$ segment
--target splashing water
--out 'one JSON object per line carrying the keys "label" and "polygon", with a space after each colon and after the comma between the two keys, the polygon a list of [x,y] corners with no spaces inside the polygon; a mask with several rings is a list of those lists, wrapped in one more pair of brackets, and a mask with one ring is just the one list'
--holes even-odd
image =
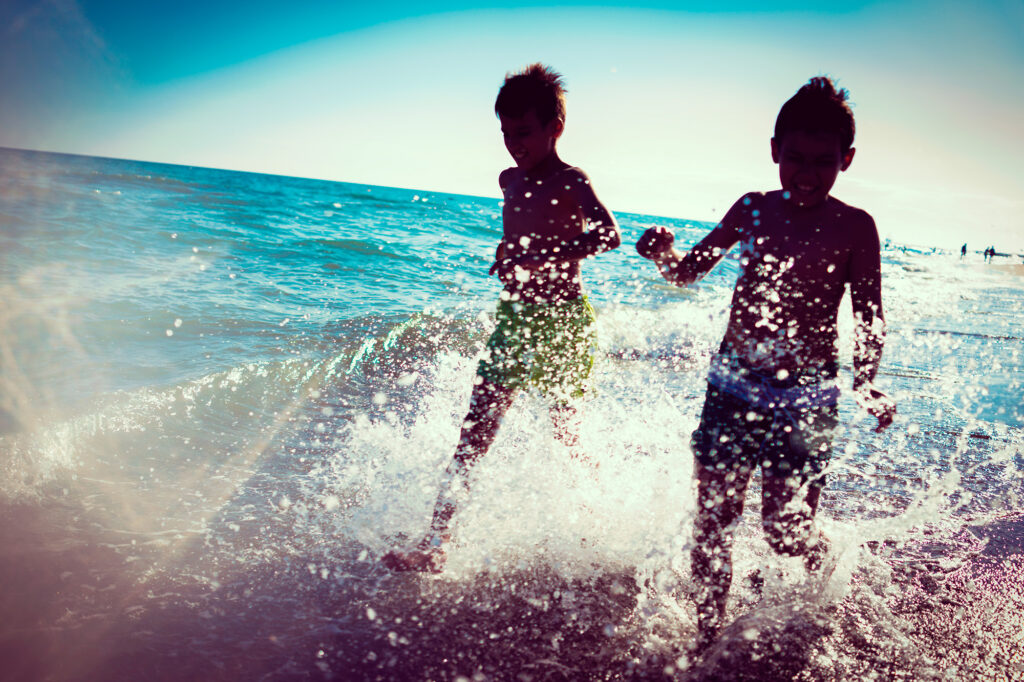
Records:
{"label": "splashing water", "polygon": [[[390,574],[376,562],[383,552],[422,535],[457,437],[499,289],[485,274],[501,227],[496,200],[133,162],[1,150],[3,210],[0,214],[0,468],[0,572],[5,578],[0,656],[10,679],[98,680],[375,679],[1018,679],[1024,675],[1024,470],[1020,373],[1024,292],[1020,278],[978,262],[889,245],[882,257],[889,336],[879,381],[899,403],[898,421],[881,435],[846,397],[819,521],[834,547],[832,570],[813,577],[771,553],[760,532],[758,490],[751,490],[736,542],[728,628],[701,658],[687,648],[696,631],[688,560],[694,503],[689,437],[701,409],[708,361],[723,332],[736,265],[728,259],[700,286],[670,289],[627,247],[654,218],[620,213],[626,247],[584,264],[601,338],[595,393],[584,402],[583,448],[597,468],[574,461],[552,436],[545,403],[534,394],[519,395],[460,507],[446,571],[438,577]],[[701,237],[709,225],[664,219],[685,245]],[[849,364],[852,317],[847,306],[841,313],[842,358]],[[758,589],[747,578],[756,571],[766,578]]]}

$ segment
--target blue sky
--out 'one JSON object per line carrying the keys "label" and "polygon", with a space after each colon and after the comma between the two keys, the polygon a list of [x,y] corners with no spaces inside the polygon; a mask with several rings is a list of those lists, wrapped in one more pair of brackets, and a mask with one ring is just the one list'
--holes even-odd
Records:
{"label": "blue sky", "polygon": [[496,173],[509,164],[493,113],[493,99],[505,72],[539,60],[563,72],[569,87],[567,129],[559,147],[563,158],[584,168],[611,209],[715,221],[744,191],[778,186],[768,144],[777,108],[810,76],[827,73],[850,91],[858,126],[856,162],[835,186],[835,196],[872,212],[884,237],[956,248],[962,242],[1024,252],[1024,131],[1024,3],[849,2],[811,10],[807,3],[649,2],[624,6],[609,2],[432,3],[428,14],[413,3],[249,2],[157,3],[81,0],[8,1],[0,11],[0,146],[122,157],[482,195],[497,196]]}

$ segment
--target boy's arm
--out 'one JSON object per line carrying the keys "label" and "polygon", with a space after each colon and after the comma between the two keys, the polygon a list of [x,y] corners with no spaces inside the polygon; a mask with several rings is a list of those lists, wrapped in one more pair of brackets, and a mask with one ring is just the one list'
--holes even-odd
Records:
{"label": "boy's arm", "polygon": [[880,246],[877,229],[871,217],[863,212],[864,223],[858,231],[858,238],[851,255],[849,276],[852,308],[855,320],[853,369],[854,373],[853,387],[856,400],[878,419],[880,431],[891,424],[896,408],[893,402],[873,385],[880,363],[884,344],[885,328],[881,297],[881,279]]}
{"label": "boy's arm", "polygon": [[682,254],[673,247],[674,235],[668,228],[658,226],[650,228],[642,235],[636,246],[638,253],[642,256],[654,261],[663,277],[669,282],[681,286],[691,284],[699,280],[712,270],[728,251],[740,239],[744,216],[750,209],[751,202],[745,200],[752,195],[748,195],[733,205],[719,224],[703,239],[686,254]]}
{"label": "boy's arm", "polygon": [[[507,247],[503,236],[499,241],[495,253],[495,258],[494,262],[489,269],[489,276],[493,275],[497,272],[502,269],[503,262],[507,261]],[[504,196],[509,185],[512,179],[512,175],[516,170],[512,168],[508,168],[499,173],[499,186]]]}

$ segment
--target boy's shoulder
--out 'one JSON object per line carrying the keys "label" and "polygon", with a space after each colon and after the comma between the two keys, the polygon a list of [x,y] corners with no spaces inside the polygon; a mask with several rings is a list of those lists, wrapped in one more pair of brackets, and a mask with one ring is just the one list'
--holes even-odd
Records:
{"label": "boy's shoulder", "polygon": [[514,167],[509,167],[500,172],[498,180],[500,188],[503,190],[509,186],[516,178],[520,172],[518,168]]}
{"label": "boy's shoulder", "polygon": [[565,176],[579,178],[585,181],[590,181],[588,176],[579,166],[567,166],[566,168],[562,169],[561,174]]}
{"label": "boy's shoulder", "polygon": [[591,182],[589,176],[580,168],[576,166],[568,166],[555,175],[560,182],[564,182],[564,187],[574,193],[584,191],[588,194],[592,192]]}
{"label": "boy's shoulder", "polygon": [[783,238],[784,242],[795,238],[797,243],[814,243],[817,248],[831,249],[836,251],[875,250],[879,242],[878,232],[873,219],[868,212],[830,196],[822,203],[813,207],[796,207],[782,189],[763,192],[748,192],[737,200],[718,227],[732,240]]}
{"label": "boy's shoulder", "polygon": [[873,220],[870,215],[866,210],[850,205],[829,194],[826,204],[830,209],[834,209],[844,217],[848,217],[867,220]]}
{"label": "boy's shoulder", "polygon": [[[580,167],[565,165],[546,176],[539,178],[537,184],[543,184],[555,181],[559,182],[558,188],[574,191],[579,189],[590,188],[590,178]],[[505,169],[499,173],[499,186],[503,191],[518,183],[528,181],[532,185],[534,181],[534,176],[529,176],[520,168],[514,166]]]}
{"label": "boy's shoulder", "polygon": [[834,215],[833,224],[842,227],[844,231],[848,231],[852,239],[859,240],[867,238],[877,240],[877,229],[873,217],[865,210],[848,204],[834,197],[830,196],[827,201],[825,207],[829,215]]}
{"label": "boy's shoulder", "polygon": [[[874,219],[866,210],[848,204],[830,195],[823,204],[804,214],[810,219],[816,222],[829,223],[855,229],[875,229]],[[774,190],[766,192],[751,192],[744,195],[737,203],[748,207],[749,212],[757,211],[759,216],[782,215],[790,212],[792,205],[783,190]]]}

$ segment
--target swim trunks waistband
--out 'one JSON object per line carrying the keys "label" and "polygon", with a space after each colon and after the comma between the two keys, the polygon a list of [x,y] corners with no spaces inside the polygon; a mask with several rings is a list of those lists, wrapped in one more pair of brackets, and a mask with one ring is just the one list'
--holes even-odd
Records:
{"label": "swim trunks waistband", "polygon": [[840,391],[835,379],[835,372],[832,367],[816,372],[806,372],[797,377],[788,377],[783,380],[748,367],[740,359],[728,354],[719,353],[713,357],[707,380],[709,384],[722,391],[763,410],[786,409],[798,410],[832,406],[838,402]]}

